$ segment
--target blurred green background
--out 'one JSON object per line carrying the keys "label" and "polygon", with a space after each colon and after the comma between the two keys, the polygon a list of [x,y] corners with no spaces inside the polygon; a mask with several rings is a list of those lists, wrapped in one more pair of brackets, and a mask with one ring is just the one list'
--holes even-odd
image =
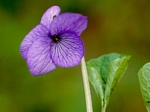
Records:
{"label": "blurred green background", "polygon": [[[91,59],[107,53],[114,52],[128,54],[132,55],[127,71],[117,86],[112,95],[106,112],[146,112],[143,100],[140,91],[138,79],[137,75],[138,71],[145,63],[150,61],[150,0],[77,0],[48,0],[0,0],[0,112],[86,112],[82,78],[80,69],[80,65],[72,68],[63,68],[59,67],[54,71],[46,75],[35,77],[30,74],[25,61],[21,56],[19,52],[20,43],[28,32],[36,25],[38,24],[43,13],[50,7],[54,5],[59,5],[63,12],[76,12],[88,16],[88,27],[81,36],[85,45],[85,57],[87,61]],[[94,112],[100,112],[101,108],[100,102],[92,86],[91,87],[92,97]]]}

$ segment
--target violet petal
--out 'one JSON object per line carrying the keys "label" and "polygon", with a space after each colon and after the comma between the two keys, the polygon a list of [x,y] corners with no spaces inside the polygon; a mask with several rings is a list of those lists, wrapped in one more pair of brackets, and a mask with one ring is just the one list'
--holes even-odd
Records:
{"label": "violet petal", "polygon": [[27,62],[29,69],[31,73],[32,74],[36,76],[40,75],[45,74],[55,69],[56,67],[54,63],[52,61],[50,55],[51,51],[50,53],[50,38],[46,37],[42,38],[40,38],[34,41],[34,42],[30,48],[28,52],[27,58]]}
{"label": "violet petal", "polygon": [[80,15],[82,14],[70,13],[64,13],[59,15],[52,21],[51,25],[51,29],[50,30],[52,35],[58,34],[65,31],[69,31],[74,32],[79,36],[80,36],[82,32],[86,29],[87,25],[87,17],[85,16]]}
{"label": "violet petal", "polygon": [[57,6],[53,6],[47,10],[43,15],[41,19],[41,24],[43,24],[45,26],[49,29],[50,29],[50,26],[52,21],[55,17],[59,15],[60,11],[60,8]]}
{"label": "violet petal", "polygon": [[23,58],[26,60],[27,56],[27,53],[29,49],[33,42],[39,38],[44,37],[48,36],[47,35],[47,33],[48,29],[44,26],[40,24],[38,25],[29,32],[24,39],[21,44],[20,48],[20,52]]}
{"label": "violet petal", "polygon": [[76,33],[67,32],[60,35],[61,40],[58,42],[57,43],[53,42],[51,45],[51,55],[52,59],[55,64],[60,66],[63,67],[71,67],[79,64],[84,54],[84,48],[83,43],[80,37],[75,34]]}

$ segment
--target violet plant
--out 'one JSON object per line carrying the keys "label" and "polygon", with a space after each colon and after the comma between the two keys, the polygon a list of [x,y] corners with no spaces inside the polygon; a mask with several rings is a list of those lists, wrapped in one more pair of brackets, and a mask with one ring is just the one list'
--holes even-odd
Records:
{"label": "violet plant", "polygon": [[80,64],[82,58],[82,63],[83,81],[84,83],[87,108],[87,112],[92,112],[92,107],[91,98],[88,79],[84,57],[84,46],[82,41],[80,37],[81,33],[87,28],[87,17],[80,14],[74,13],[68,13],[58,14],[60,13],[60,9],[58,6],[54,6],[50,8],[43,14],[40,24],[39,24],[30,31],[26,36],[22,42],[20,48],[20,52],[22,56],[26,61],[30,72],[32,75],[37,76],[48,73],[57,68],[56,67],[56,66],[67,67],[72,67],[77,65]]}
{"label": "violet plant", "polygon": [[25,59],[29,69],[30,73],[35,76],[39,76],[50,72],[56,69],[56,66],[67,67],[72,67],[77,65],[81,63],[81,67],[84,85],[85,92],[86,106],[87,112],[93,112],[92,102],[91,97],[90,88],[88,78],[93,86],[98,96],[101,100],[102,108],[102,112],[105,112],[111,95],[116,85],[119,81],[123,75],[127,67],[130,56],[128,55],[124,55],[116,53],[107,54],[100,57],[96,59],[93,59],[86,63],[84,57],[84,45],[80,36],[83,31],[87,28],[87,17],[80,14],[74,13],[64,13],[60,14],[60,8],[57,6],[53,6],[47,10],[43,15],[39,24],[32,29],[25,37],[22,42],[20,48],[20,52],[23,58]]}

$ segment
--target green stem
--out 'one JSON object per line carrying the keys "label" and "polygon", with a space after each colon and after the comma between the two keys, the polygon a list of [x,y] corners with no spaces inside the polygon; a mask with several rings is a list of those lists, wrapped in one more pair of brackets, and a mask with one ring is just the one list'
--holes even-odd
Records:
{"label": "green stem", "polygon": [[101,112],[106,112],[106,105],[102,106],[102,108]]}
{"label": "green stem", "polygon": [[93,112],[92,103],[90,89],[88,77],[86,65],[84,57],[83,57],[81,61],[81,67],[83,80],[84,88],[85,93],[86,105],[87,112]]}

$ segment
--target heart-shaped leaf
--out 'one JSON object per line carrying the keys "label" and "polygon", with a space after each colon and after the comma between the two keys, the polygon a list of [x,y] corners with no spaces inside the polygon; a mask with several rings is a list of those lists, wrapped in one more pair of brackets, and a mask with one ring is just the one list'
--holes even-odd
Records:
{"label": "heart-shaped leaf", "polygon": [[107,82],[105,92],[105,104],[107,105],[109,101],[110,96],[116,85],[119,81],[123,75],[126,70],[126,69],[128,65],[128,61],[130,58],[130,56],[128,55],[125,56],[125,54],[123,57],[115,59],[114,61],[110,62],[110,67],[109,69]]}
{"label": "heart-shaped leaf", "polygon": [[140,85],[140,87],[144,101],[146,107],[148,111],[149,112],[150,112],[150,62],[146,64],[139,70],[138,74]]}
{"label": "heart-shaped leaf", "polygon": [[116,85],[122,76],[126,69],[128,64],[128,59],[129,61],[130,57],[129,55],[125,55],[116,53],[110,53],[112,54],[107,54],[100,57],[96,59],[93,59],[88,62],[87,63],[87,68],[90,82],[91,82],[98,96],[101,100],[102,107],[106,107],[109,101],[110,96]]}

